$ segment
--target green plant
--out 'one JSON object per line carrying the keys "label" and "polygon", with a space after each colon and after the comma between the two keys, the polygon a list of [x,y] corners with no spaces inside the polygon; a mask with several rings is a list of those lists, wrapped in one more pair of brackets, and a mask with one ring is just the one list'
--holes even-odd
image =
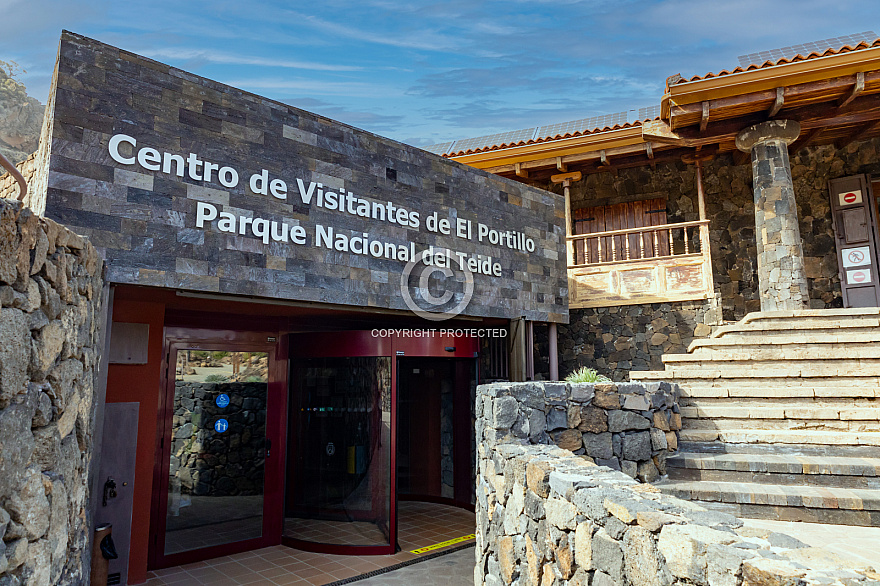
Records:
{"label": "green plant", "polygon": [[565,381],[571,383],[592,383],[611,382],[611,379],[603,375],[598,374],[596,370],[588,367],[583,367],[574,371],[565,378]]}
{"label": "green plant", "polygon": [[205,377],[205,382],[226,382],[229,380],[226,376],[219,374],[211,374]]}

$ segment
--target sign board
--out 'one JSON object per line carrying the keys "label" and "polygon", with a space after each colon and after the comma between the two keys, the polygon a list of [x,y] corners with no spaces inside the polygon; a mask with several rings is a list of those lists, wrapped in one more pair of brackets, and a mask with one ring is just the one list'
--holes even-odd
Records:
{"label": "sign board", "polygon": [[864,246],[865,247],[849,248],[842,249],[841,254],[842,263],[845,268],[867,265],[870,265],[870,247]]}
{"label": "sign board", "polygon": [[845,307],[880,307],[880,288],[874,277],[878,270],[877,247],[877,211],[873,205],[869,183],[864,175],[833,179],[829,183],[832,217],[837,246],[837,254],[842,294]]}
{"label": "sign board", "polygon": [[448,304],[466,316],[568,322],[568,295],[563,196],[478,170],[300,109],[203,78],[75,34],[63,32],[51,95],[52,148],[47,161],[45,215],[88,237],[105,256],[110,282],[219,294],[414,311],[403,293],[405,281],[421,282],[409,263],[420,261],[427,276],[446,289],[414,300]]}
{"label": "sign board", "polygon": [[850,205],[861,204],[863,200],[861,190],[854,190],[850,191],[846,191],[838,194],[839,200],[839,204],[842,206]]}
{"label": "sign board", "polygon": [[871,269],[869,268],[849,270],[846,273],[846,278],[847,284],[853,285],[862,284],[868,284],[872,282],[871,273]]}

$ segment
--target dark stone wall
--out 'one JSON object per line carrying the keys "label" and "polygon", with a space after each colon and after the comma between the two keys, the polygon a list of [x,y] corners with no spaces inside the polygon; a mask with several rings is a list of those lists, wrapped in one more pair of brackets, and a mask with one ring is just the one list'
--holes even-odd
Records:
{"label": "dark stone wall", "polygon": [[[194,496],[224,496],[257,495],[263,493],[266,407],[267,383],[204,383],[176,381],[175,386],[173,440],[170,473],[173,477],[171,491]],[[224,433],[214,431],[214,422],[221,417],[228,421],[229,427]],[[222,392],[230,397],[230,404],[224,408],[217,407],[215,400]]]}
{"label": "dark stone wall", "polygon": [[[407,310],[399,283],[406,262],[316,247],[316,224],[333,227],[337,233],[404,245],[415,241],[417,254],[431,245],[491,258],[501,266],[501,276],[474,275],[474,297],[462,313],[475,316],[560,321],[567,320],[567,286],[561,197],[475,169],[280,103],[229,87],[66,31],[62,37],[52,94],[51,136],[45,213],[89,238],[107,260],[110,281],[190,290]],[[240,177],[237,186],[226,188],[216,180],[202,181],[114,161],[108,150],[110,138],[122,132],[145,146],[180,156],[196,153],[199,159],[235,169]],[[420,227],[412,228],[301,203],[297,180],[347,192],[383,205],[387,202],[420,213]],[[216,223],[204,230],[195,227],[197,202],[209,203],[221,211],[304,227],[307,244],[259,240],[251,235],[219,232]],[[504,246],[428,231],[427,216],[436,212],[455,226],[456,217],[500,229],[521,231],[536,242],[531,254]],[[251,176],[262,171],[287,183],[287,199],[253,193],[248,183]]]}
{"label": "dark stone wall", "polygon": [[[616,381],[627,380],[629,370],[662,370],[661,354],[685,352],[693,338],[707,336],[721,321],[735,321],[760,308],[757,280],[757,253],[751,164],[734,165],[730,156],[721,156],[705,164],[703,178],[710,229],[711,251],[716,297],[705,301],[625,306],[570,311],[570,324],[560,326],[558,342],[561,378],[580,366],[588,366]],[[837,149],[832,145],[805,148],[791,154],[790,158],[811,308],[830,308],[843,306],[827,184],[830,179],[858,174],[880,174],[880,139],[872,139]],[[571,186],[573,209],[662,197],[667,198],[667,215],[670,222],[699,220],[694,166],[682,162],[658,164],[655,170],[647,167],[619,170],[617,176],[610,173],[591,174]],[[536,378],[549,378],[547,328],[535,328]],[[548,188],[561,193],[561,187],[548,184]]]}

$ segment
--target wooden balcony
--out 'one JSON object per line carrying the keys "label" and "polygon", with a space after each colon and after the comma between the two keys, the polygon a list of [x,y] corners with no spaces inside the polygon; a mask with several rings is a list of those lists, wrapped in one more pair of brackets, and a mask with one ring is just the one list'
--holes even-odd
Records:
{"label": "wooden balcony", "polygon": [[708,220],[697,221],[568,236],[568,268],[570,303],[572,309],[707,299],[712,296],[714,287],[709,244]]}

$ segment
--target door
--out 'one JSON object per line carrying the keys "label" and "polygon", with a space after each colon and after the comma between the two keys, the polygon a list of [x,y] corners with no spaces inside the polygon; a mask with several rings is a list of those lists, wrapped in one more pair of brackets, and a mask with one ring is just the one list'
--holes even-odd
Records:
{"label": "door", "polygon": [[878,277],[877,237],[878,233],[877,211],[867,178],[863,175],[835,179],[829,182],[833,223],[835,234],[840,279],[843,299],[845,307],[880,307],[880,283]]}
{"label": "door", "polygon": [[[469,408],[455,412],[455,425],[467,434],[468,441],[455,443],[457,469],[440,470],[441,459],[435,456],[417,479],[423,484],[414,491],[469,506],[473,481],[471,474],[473,424],[470,411],[470,386],[476,366],[478,339],[447,336],[409,338],[373,335],[379,330],[291,335],[289,341],[291,360],[291,390],[287,442],[287,485],[285,497],[283,543],[305,550],[339,554],[393,554],[397,549],[399,448],[402,440],[398,437],[401,363],[409,367],[408,380],[416,383],[412,370],[423,367],[407,360],[417,357],[449,358],[453,366],[442,366],[448,377],[463,378],[464,399],[457,399]],[[421,398],[430,412],[440,413],[442,389],[438,378],[436,388]],[[437,449],[429,455],[441,455],[441,422],[425,422],[419,430],[435,436]],[[407,435],[416,422],[409,418],[411,401],[407,403]],[[441,472],[447,472],[447,493],[443,493]],[[466,369],[454,366],[460,359],[467,359]],[[455,474],[454,484],[448,477]]]}
{"label": "door", "polygon": [[[662,198],[629,202],[612,205],[577,209],[573,211],[573,234],[588,234],[663,225],[667,223],[666,210],[666,200]],[[612,261],[612,238],[617,261],[623,259],[628,249],[630,259],[649,258],[669,255],[669,242],[665,239],[654,239],[653,234],[642,236],[638,234],[629,234],[627,244],[624,236],[602,237],[601,256],[598,240],[577,240],[575,249],[576,264],[590,264]]]}
{"label": "door", "polygon": [[154,487],[151,562],[152,568],[162,568],[280,543],[281,448],[282,414],[286,403],[286,379],[280,366],[285,365],[276,336],[235,332],[211,332],[166,328],[165,378],[159,416],[158,449]]}

